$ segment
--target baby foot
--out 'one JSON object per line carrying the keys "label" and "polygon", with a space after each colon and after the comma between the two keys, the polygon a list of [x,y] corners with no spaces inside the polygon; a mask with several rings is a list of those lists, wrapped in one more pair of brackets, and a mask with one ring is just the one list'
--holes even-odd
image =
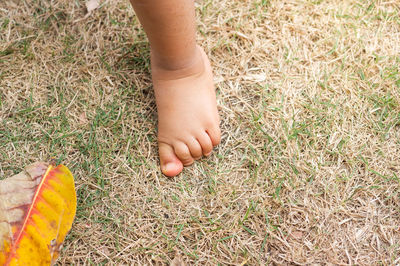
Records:
{"label": "baby foot", "polygon": [[167,176],[172,177],[177,175],[182,171],[183,167],[190,165],[196,160],[203,156],[207,156],[211,154],[213,147],[220,143],[220,138],[219,117],[216,104],[216,97],[213,82],[211,66],[207,56],[201,47],[197,47],[197,54],[194,58],[192,63],[185,67],[178,69],[166,69],[157,64],[157,60],[152,54],[152,77],[156,100],[158,115],[158,137],[159,153],[162,172]]}

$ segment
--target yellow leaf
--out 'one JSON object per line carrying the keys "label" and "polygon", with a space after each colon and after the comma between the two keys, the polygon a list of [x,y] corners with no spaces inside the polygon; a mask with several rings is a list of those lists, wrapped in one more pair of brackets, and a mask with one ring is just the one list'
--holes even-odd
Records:
{"label": "yellow leaf", "polygon": [[24,171],[10,178],[0,181],[0,265],[49,265],[55,262],[58,256],[65,238],[68,232],[71,228],[76,211],[76,195],[73,176],[66,166],[60,165],[56,166],[52,164],[42,163],[36,163],[27,167]]}

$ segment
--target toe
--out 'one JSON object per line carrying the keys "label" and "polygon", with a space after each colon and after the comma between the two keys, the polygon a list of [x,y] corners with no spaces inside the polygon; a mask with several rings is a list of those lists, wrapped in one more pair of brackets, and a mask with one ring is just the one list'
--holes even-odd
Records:
{"label": "toe", "polygon": [[220,144],[221,140],[221,132],[219,127],[214,127],[209,129],[208,128],[207,132],[212,142],[213,146]]}
{"label": "toe", "polygon": [[203,155],[208,156],[211,154],[213,148],[213,144],[211,140],[209,135],[205,132],[202,132],[197,138],[202,148]]}
{"label": "toe", "polygon": [[182,142],[177,142],[179,143],[174,144],[174,150],[176,155],[183,164],[185,166],[191,165],[194,161],[194,160],[187,145],[186,144]]}
{"label": "toe", "polygon": [[201,158],[203,154],[202,152],[202,148],[199,142],[198,142],[194,137],[187,142],[187,145],[192,156],[195,160],[197,160]]}
{"label": "toe", "polygon": [[161,169],[163,173],[167,176],[172,177],[177,175],[181,172],[183,168],[183,164],[182,163],[177,157],[175,154],[173,147],[165,143],[159,142],[159,152]]}

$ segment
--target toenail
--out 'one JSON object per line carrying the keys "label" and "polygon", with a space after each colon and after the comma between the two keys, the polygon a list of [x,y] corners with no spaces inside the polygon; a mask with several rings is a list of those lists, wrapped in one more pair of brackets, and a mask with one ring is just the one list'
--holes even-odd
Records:
{"label": "toenail", "polygon": [[168,172],[174,170],[174,164],[172,163],[168,163],[162,168],[164,168],[164,172]]}
{"label": "toenail", "polygon": [[209,157],[210,156],[212,152],[210,152],[204,155],[207,157]]}

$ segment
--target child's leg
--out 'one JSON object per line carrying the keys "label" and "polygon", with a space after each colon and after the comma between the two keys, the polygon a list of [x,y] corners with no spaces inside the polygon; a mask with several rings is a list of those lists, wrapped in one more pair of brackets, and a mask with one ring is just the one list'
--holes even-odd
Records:
{"label": "child's leg", "polygon": [[168,176],[174,176],[180,173],[184,165],[191,165],[195,159],[199,159],[203,155],[209,155],[213,147],[220,142],[219,120],[212,77],[212,72],[208,58],[202,49],[195,44],[195,13],[193,0],[130,0],[147,34],[151,48],[151,63],[153,84],[155,92],[158,114],[158,133],[159,153],[162,172]]}

